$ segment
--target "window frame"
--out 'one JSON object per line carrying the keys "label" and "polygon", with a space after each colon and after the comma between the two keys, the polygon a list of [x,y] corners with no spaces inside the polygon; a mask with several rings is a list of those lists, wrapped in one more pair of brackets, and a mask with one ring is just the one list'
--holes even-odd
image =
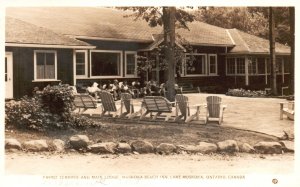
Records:
{"label": "window frame", "polygon": [[[207,71],[208,75],[218,75],[218,65],[217,54],[209,54],[207,55],[208,57],[208,64],[207,62],[208,66],[208,73]],[[215,73],[211,73],[210,68],[211,63],[210,58],[212,56],[216,57],[215,58],[215,66],[216,72]]]}
{"label": "window frame", "polygon": [[[88,51],[86,50],[75,50],[75,74],[76,78],[87,78],[88,76],[88,57],[87,55]],[[77,52],[82,53],[83,51],[85,55],[84,60],[85,58],[85,64],[84,62],[85,68],[85,74],[83,75],[78,75],[76,74],[77,68],[77,59],[76,54]]]}
{"label": "window frame", "polygon": [[[123,76],[123,51],[119,50],[90,50],[90,64],[89,62],[90,68],[89,66],[90,74],[90,78],[122,78]],[[93,76],[92,73],[92,54],[93,52],[98,53],[113,53],[120,54],[120,75],[114,75],[106,76],[108,75],[102,76]]]}
{"label": "window frame", "polygon": [[[236,57],[226,57],[226,75],[232,75],[232,76],[236,75]],[[228,68],[229,70],[228,63],[228,58],[235,60],[234,61],[234,73],[228,73]]]}
{"label": "window frame", "polygon": [[[207,73],[207,54],[205,53],[187,53],[185,54],[185,58],[184,65],[185,63],[184,73],[186,77],[195,77],[208,76]],[[204,74],[189,74],[187,73],[187,69],[186,65],[187,67],[186,58],[188,56],[204,56],[204,72],[205,70]]]}
{"label": "window frame", "polygon": [[[57,51],[55,50],[34,50],[34,81],[57,81]],[[54,54],[54,58],[55,72],[55,77],[52,79],[38,79],[37,76],[37,53],[52,53]]]}
{"label": "window frame", "polygon": [[[137,64],[137,51],[125,51],[124,56],[125,54],[125,77],[128,78],[137,78],[137,70],[136,72]],[[129,54],[133,54],[135,58],[135,65],[134,74],[127,74],[127,55]]]}

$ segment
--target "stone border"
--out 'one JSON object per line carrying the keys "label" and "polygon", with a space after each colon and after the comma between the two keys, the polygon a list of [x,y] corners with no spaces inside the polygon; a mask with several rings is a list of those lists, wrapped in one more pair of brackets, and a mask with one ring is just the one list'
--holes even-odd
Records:
{"label": "stone border", "polygon": [[136,140],[129,142],[105,142],[97,143],[91,142],[86,135],[75,135],[71,137],[67,143],[60,139],[56,139],[52,141],[40,140],[36,140],[26,141],[21,143],[17,140],[12,138],[5,140],[5,150],[10,151],[42,152],[50,152],[63,153],[68,151],[89,152],[97,154],[144,154],[153,153],[165,155],[172,154],[197,154],[226,153],[230,154],[239,152],[248,153],[271,154],[281,154],[289,152],[294,152],[294,142],[290,141],[270,142],[260,142],[252,146],[246,143],[239,143],[234,140],[227,140],[215,143],[199,142],[198,145],[176,145],[168,143],[162,143],[155,147],[149,142],[142,140]]}

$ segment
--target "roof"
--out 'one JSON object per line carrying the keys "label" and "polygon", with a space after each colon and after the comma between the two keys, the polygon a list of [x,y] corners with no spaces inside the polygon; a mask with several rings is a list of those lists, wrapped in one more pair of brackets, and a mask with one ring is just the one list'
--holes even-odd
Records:
{"label": "roof", "polygon": [[[142,42],[150,44],[149,49],[151,49],[160,43],[159,37],[162,32],[162,27],[149,27],[145,21],[140,19],[136,20],[132,17],[124,17],[124,15],[129,15],[133,12],[119,10],[111,8],[95,7],[15,7],[6,9],[6,15],[23,21],[31,24],[39,28],[32,31],[27,24],[21,29],[23,33],[18,33],[20,38],[16,42],[20,40],[35,40],[34,36],[39,37],[44,37],[38,29],[48,29],[48,32],[57,33],[58,37],[69,36],[68,38],[74,38],[72,42],[77,42],[77,39],[116,40]],[[269,53],[269,41],[243,32],[236,29],[226,29],[200,22],[195,21],[188,24],[189,30],[185,29],[176,29],[177,34],[191,45],[208,46],[216,46],[233,47],[229,53]],[[276,53],[290,53],[290,47],[276,43]],[[8,36],[11,32],[18,32],[13,29],[16,25],[12,25],[10,21],[6,27],[11,30],[6,32]],[[45,41],[40,39],[39,42],[52,42],[45,39]],[[6,42],[11,38],[7,37]],[[59,43],[60,41],[54,41]],[[20,27],[21,25],[16,26]]]}
{"label": "roof", "polygon": [[[233,39],[235,43],[235,47],[229,52],[232,53],[246,53],[263,54],[267,54],[270,52],[269,48],[270,48],[269,44],[269,40],[264,39],[241,31],[236,29],[228,29],[228,31],[230,35]],[[290,47],[276,42],[275,47],[276,53],[283,54],[290,54]]]}
{"label": "roof", "polygon": [[5,32],[6,42],[12,45],[17,44],[28,44],[26,45],[33,44],[44,45],[49,45],[54,47],[58,45],[61,46],[66,46],[76,48],[82,48],[87,47],[91,48],[90,44],[87,43],[76,39],[65,36],[61,34],[58,34],[48,29],[40,27],[37,26],[14,18],[8,17],[6,17],[6,22],[5,26],[6,26]]}

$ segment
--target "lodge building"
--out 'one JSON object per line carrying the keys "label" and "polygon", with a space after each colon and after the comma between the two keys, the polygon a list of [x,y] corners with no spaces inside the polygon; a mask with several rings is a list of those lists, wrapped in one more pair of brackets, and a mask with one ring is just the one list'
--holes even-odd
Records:
{"label": "lodge building", "polygon": [[[6,98],[19,98],[25,95],[30,95],[34,87],[42,88],[49,84],[56,84],[60,82],[72,85],[86,86],[92,82],[104,83],[116,79],[130,82],[140,80],[137,70],[137,56],[142,54],[146,56],[162,44],[162,27],[149,27],[145,21],[126,17],[130,12],[107,8],[67,8],[63,7],[31,8],[19,8],[6,8],[5,39],[5,66]],[[180,42],[176,40],[176,44],[183,52],[180,72],[177,78],[177,82],[182,84],[187,83],[201,88],[214,87],[216,93],[224,93],[229,88],[247,88],[255,90],[262,90],[270,88],[269,41],[236,29],[226,29],[195,21],[188,24],[189,30],[177,28],[176,32],[193,48],[188,52]],[[289,65],[290,61],[290,47],[276,43],[276,61],[277,81],[279,94],[288,86],[290,75]],[[164,83],[163,72],[159,67],[161,63],[157,56],[154,67],[147,72],[146,79]],[[187,69],[187,61],[192,59],[192,66]]]}

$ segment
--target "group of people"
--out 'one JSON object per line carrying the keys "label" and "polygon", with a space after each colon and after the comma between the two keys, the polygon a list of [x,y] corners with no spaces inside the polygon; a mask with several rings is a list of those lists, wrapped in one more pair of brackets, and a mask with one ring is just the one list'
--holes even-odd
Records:
{"label": "group of people", "polygon": [[166,88],[165,84],[163,83],[159,85],[156,81],[150,80],[152,81],[145,81],[143,85],[139,82],[138,81],[134,81],[130,84],[129,85],[127,81],[121,82],[117,81],[119,80],[114,80],[113,83],[109,83],[101,85],[95,82],[91,86],[87,88],[87,92],[91,95],[97,99],[99,98],[99,93],[103,90],[107,91],[113,94],[115,100],[119,100],[120,98],[121,93],[128,93],[132,95],[134,99],[135,98],[151,95],[158,95],[165,96]]}

